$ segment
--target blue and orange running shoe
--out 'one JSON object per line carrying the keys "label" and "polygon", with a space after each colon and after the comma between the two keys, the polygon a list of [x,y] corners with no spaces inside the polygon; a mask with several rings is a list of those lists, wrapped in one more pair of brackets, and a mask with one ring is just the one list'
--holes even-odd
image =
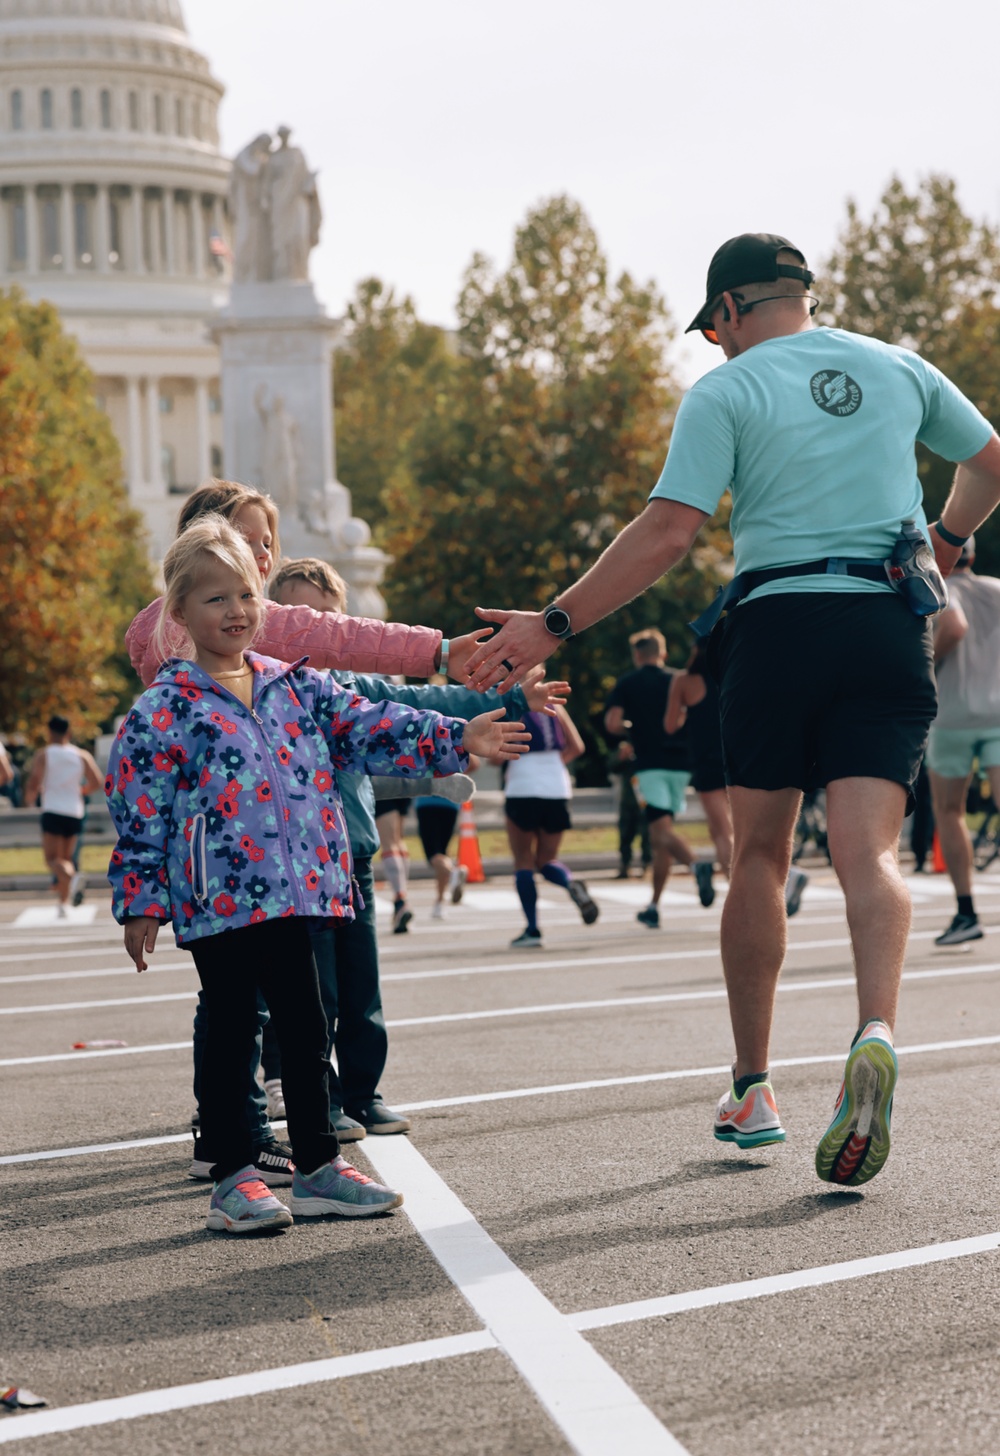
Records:
{"label": "blue and orange running shoe", "polygon": [[293,1220],[288,1208],[271,1193],[255,1167],[248,1165],[217,1184],[213,1191],[206,1223],[206,1229],[240,1234],[253,1234],[273,1231],[290,1226]]}
{"label": "blue and orange running shoe", "polygon": [[741,1099],[735,1096],[735,1086],[731,1085],[729,1092],[719,1101],[714,1124],[714,1137],[720,1141],[733,1143],[744,1149],[785,1142],[786,1135],[781,1123],[772,1086],[769,1080],[751,1084]]}
{"label": "blue and orange running shoe", "polygon": [[865,1024],[855,1041],[847,1059],[843,1081],[832,1121],[816,1150],[815,1164],[817,1173],[822,1180],[842,1185],[855,1186],[867,1182],[879,1173],[887,1160],[890,1149],[890,1123],[894,1091],[898,1073],[898,1064],[889,1028],[882,1021],[874,1020]]}

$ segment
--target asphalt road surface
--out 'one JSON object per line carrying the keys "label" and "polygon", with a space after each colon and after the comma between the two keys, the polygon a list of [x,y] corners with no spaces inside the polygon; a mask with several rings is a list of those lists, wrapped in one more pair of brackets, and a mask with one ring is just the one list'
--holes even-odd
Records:
{"label": "asphalt road surface", "polygon": [[[814,1144],[827,1125],[856,1016],[842,899],[828,872],[815,874],[795,921],[779,1000],[772,1068],[788,1144],[745,1155],[712,1139],[713,1106],[727,1083],[731,1043],[717,948],[719,905],[703,911],[684,878],[668,896],[659,933],[634,922],[646,894],[639,884],[592,880],[602,918],[588,929],[560,889],[543,888],[544,950],[511,951],[522,921],[510,880],[473,888],[442,924],[429,919],[430,887],[415,888],[412,933],[394,938],[382,914],[384,995],[392,1036],[385,1099],[413,1113],[411,1136],[368,1138],[348,1156],[404,1191],[405,1207],[380,1219],[301,1222],[278,1236],[248,1240],[206,1232],[207,1186],[189,1180],[190,1034],[195,978],[190,959],[162,937],[151,971],[138,978],[127,963],[104,896],[89,896],[90,923],[46,924],[29,896],[0,896],[0,1066],[2,1070],[0,1383],[29,1387],[48,1408],[0,1416],[0,1444],[29,1441],[25,1456],[125,1456],[237,1450],[247,1456],[288,1447],[354,1456],[522,1456],[687,1453],[698,1456],[999,1452],[998,1343],[997,1055],[1000,1044],[1000,935],[948,953],[932,946],[954,909],[944,878],[912,878],[915,915],[897,1041],[901,1055],[892,1154],[884,1173],[861,1190],[830,1190],[813,1173]],[[983,876],[976,894],[987,931],[1000,922],[1000,876]],[[72,1051],[74,1041],[122,1039],[123,1050]]]}

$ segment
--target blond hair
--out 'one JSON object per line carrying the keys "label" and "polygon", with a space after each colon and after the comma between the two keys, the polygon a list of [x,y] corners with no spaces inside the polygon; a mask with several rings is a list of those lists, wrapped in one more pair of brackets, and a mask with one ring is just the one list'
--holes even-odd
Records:
{"label": "blond hair", "polygon": [[259,605],[264,601],[262,581],[249,545],[240,532],[221,515],[211,513],[201,516],[184,529],[168,549],[163,564],[165,588],[160,614],[154,637],[154,647],[162,660],[172,655],[171,640],[180,624],[175,621],[173,613],[204,576],[212,562],[224,565],[236,573],[250,589]]}
{"label": "blond hair", "polygon": [[276,560],[280,553],[278,508],[273,500],[263,492],[237,482],[213,478],[189,495],[178,516],[177,531],[178,537],[188,530],[193,522],[210,513],[232,522],[243,507],[249,505],[258,506],[264,513],[270,529],[272,558]]}
{"label": "blond hair", "polygon": [[634,633],[628,638],[631,651],[644,658],[666,656],[666,641],[664,635],[657,629],[646,628]]}
{"label": "blond hair", "polygon": [[339,610],[343,611],[346,606],[348,591],[345,581],[330,564],[318,558],[306,557],[281,561],[270,583],[270,596],[276,600],[282,587],[293,581],[302,581],[335,598],[339,604]]}

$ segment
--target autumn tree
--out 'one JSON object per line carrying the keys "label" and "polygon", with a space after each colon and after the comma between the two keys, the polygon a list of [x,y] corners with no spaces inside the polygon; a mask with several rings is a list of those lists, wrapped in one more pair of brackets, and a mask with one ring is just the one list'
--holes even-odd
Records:
{"label": "autumn tree", "polygon": [[334,394],[338,476],[352,492],[354,512],[376,525],[385,514],[387,493],[409,483],[412,434],[440,390],[449,388],[456,354],[442,330],[420,322],[410,297],[397,298],[394,290],[373,277],[360,282],[347,309],[340,346],[334,355]]}
{"label": "autumn tree", "polygon": [[122,637],[132,614],[153,595],[139,517],[129,506],[122,482],[118,447],[106,417],[94,399],[92,379],[73,340],[62,331],[57,312],[48,304],[32,304],[16,291],[0,295],[0,699],[0,730],[38,742],[53,711],[70,717],[76,737],[88,740],[138,684],[128,675]]}
{"label": "autumn tree", "polygon": [[[412,431],[408,479],[390,492],[382,542],[395,558],[387,589],[394,615],[435,624],[451,635],[469,629],[475,604],[539,609],[577,577],[642,508],[662,466],[679,391],[667,368],[664,351],[673,331],[664,302],[653,285],[636,283],[626,272],[613,282],[596,234],[579,204],[558,196],[535,207],[515,234],[513,261],[503,273],[478,254],[467,271],[459,300],[458,356],[449,385],[434,392]],[[628,667],[627,635],[643,625],[660,625],[683,658],[688,640],[686,622],[712,596],[720,562],[729,555],[728,533],[709,526],[690,558],[650,591],[561,650],[556,665],[574,684],[574,710],[582,725],[598,712],[615,677]]]}
{"label": "autumn tree", "polygon": [[[1000,237],[996,229],[965,214],[953,179],[932,174],[910,193],[899,178],[892,179],[870,219],[862,218],[854,200],[847,203],[847,220],[819,291],[829,297],[831,321],[838,326],[914,349],[944,372],[994,424],[1000,421],[1000,381],[996,366],[1000,341]],[[929,516],[938,513],[950,485],[954,467],[918,446],[918,466]],[[984,571],[1000,572],[1000,523],[993,518],[978,535],[979,565]]]}

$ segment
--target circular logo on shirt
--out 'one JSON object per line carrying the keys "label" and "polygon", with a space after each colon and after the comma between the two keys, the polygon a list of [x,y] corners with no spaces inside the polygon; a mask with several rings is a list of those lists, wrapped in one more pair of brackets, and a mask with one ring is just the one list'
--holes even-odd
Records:
{"label": "circular logo on shirt", "polygon": [[815,403],[828,414],[840,417],[844,417],[854,414],[859,408],[862,401],[862,390],[855,380],[842,371],[830,370],[822,370],[813,375],[810,381],[810,390]]}

